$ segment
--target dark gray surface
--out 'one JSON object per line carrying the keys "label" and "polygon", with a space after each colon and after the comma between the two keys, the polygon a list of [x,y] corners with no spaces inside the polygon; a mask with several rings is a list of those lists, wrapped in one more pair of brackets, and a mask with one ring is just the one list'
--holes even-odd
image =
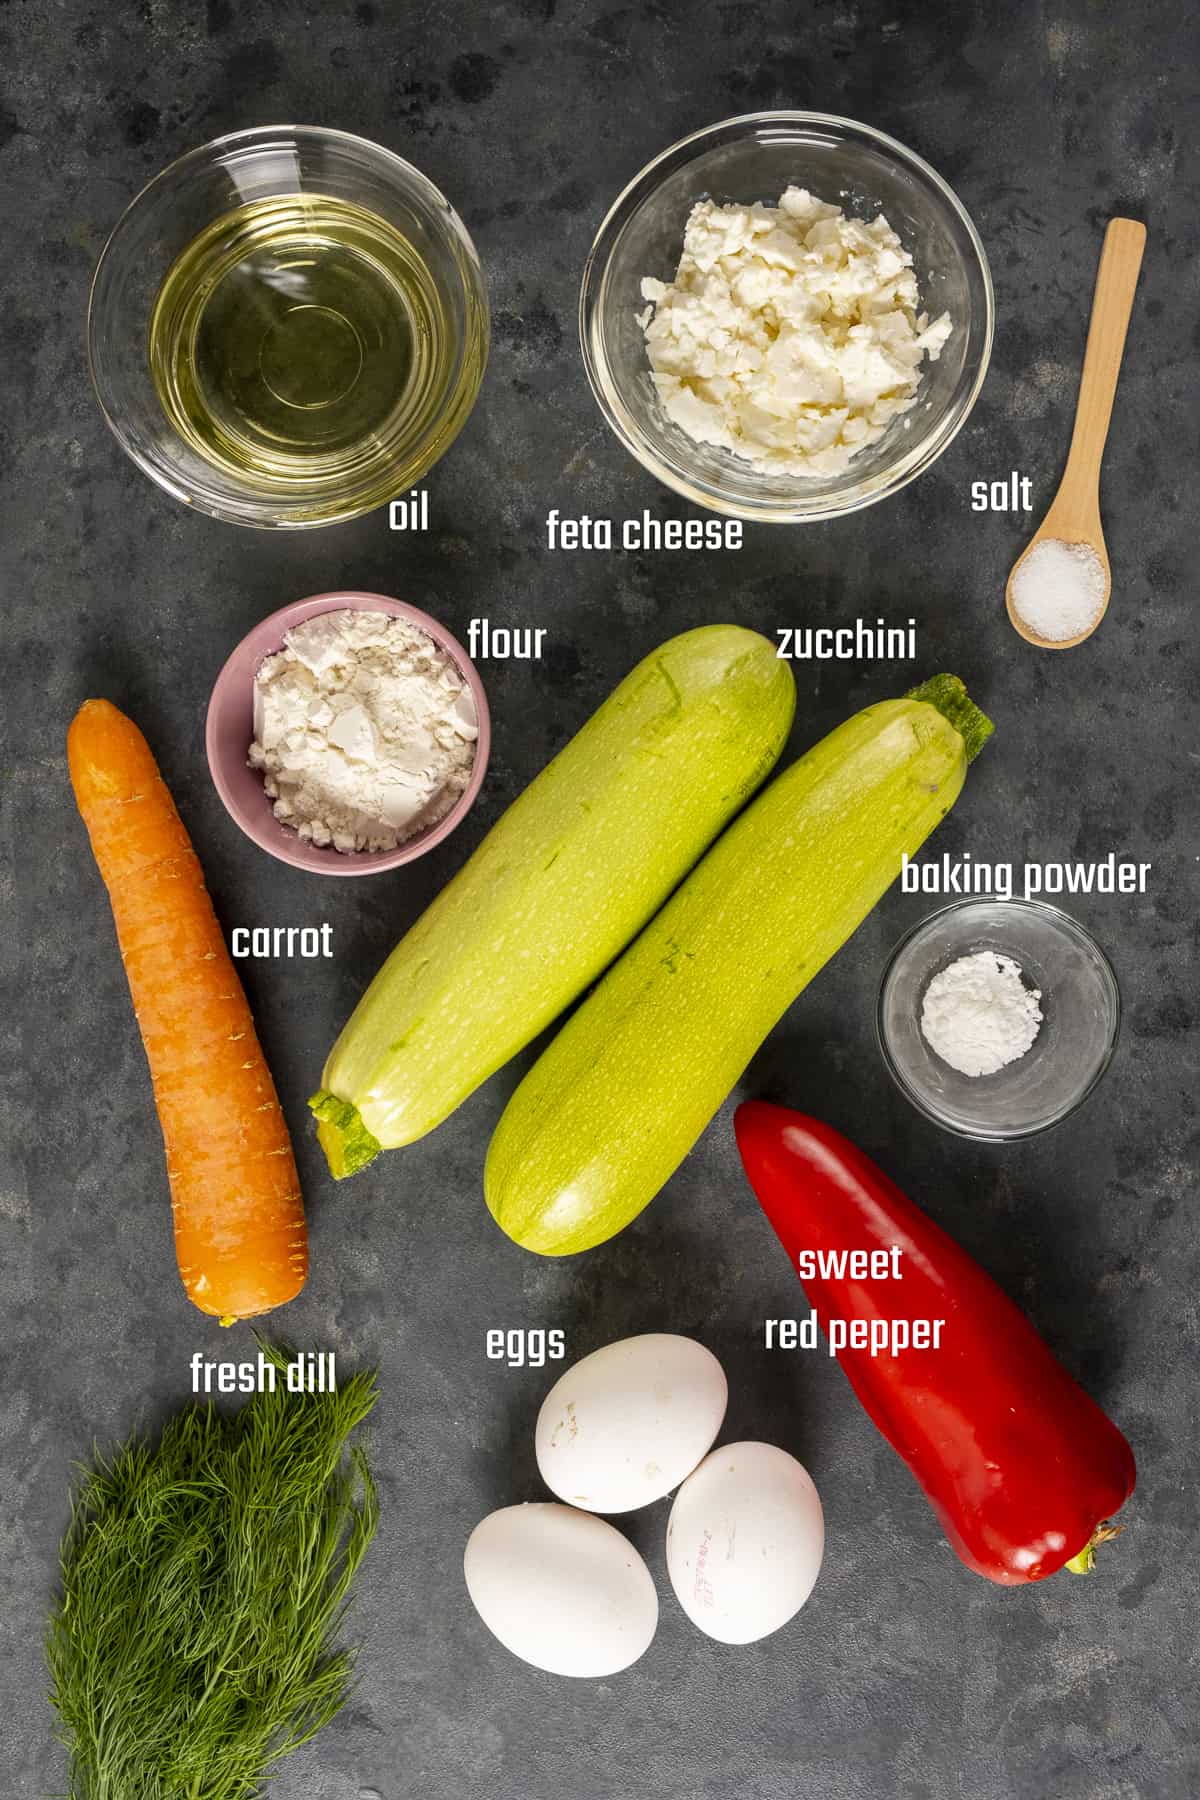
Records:
{"label": "dark gray surface", "polygon": [[[0,207],[9,226],[0,317],[5,608],[3,1294],[0,1790],[23,1799],[62,1789],[39,1647],[73,1459],[184,1401],[190,1352],[244,1349],[247,1328],[222,1335],[187,1307],[175,1274],[160,1144],[109,916],[66,781],[64,729],[83,696],[107,694],[147,731],[195,838],[225,923],[334,924],[337,962],[248,966],[246,979],[298,1144],[312,1225],[312,1278],[280,1329],[383,1370],[375,1440],[386,1514],[355,1619],[367,1645],[346,1715],[278,1779],[278,1800],[601,1800],[1182,1800],[1200,1790],[1195,1669],[1196,1239],[1194,533],[1197,223],[1195,45],[1185,4],[629,7],[508,0],[493,5],[300,7],[291,0],[143,0],[135,7],[11,0],[0,9]],[[727,1108],[664,1195],[622,1238],[578,1261],[535,1261],[497,1233],[480,1198],[482,1152],[519,1068],[498,1077],[434,1136],[335,1191],[308,1133],[304,1106],[333,1033],[380,959],[502,809],[635,659],[672,631],[723,617],[761,626],[839,622],[860,612],[919,617],[919,670],[958,670],[999,727],[936,847],[1020,860],[1124,854],[1154,859],[1150,895],[1077,904],[1114,959],[1127,1008],[1116,1062],[1087,1110],[1042,1140],[1002,1150],[956,1141],[919,1120],[889,1084],[871,1037],[874,996],[885,952],[929,904],[893,893],[771,1037],[743,1087],[804,1106],[850,1132],[993,1271],[1128,1432],[1141,1465],[1126,1532],[1094,1579],[1002,1592],[959,1567],[917,1491],[827,1361],[763,1354],[760,1321],[802,1304],[784,1256],[738,1174]],[[750,533],[740,555],[547,556],[544,512],[679,512],[609,437],[586,390],[573,328],[577,286],[590,238],[612,196],[648,157],[685,132],[733,112],[789,103],[849,113],[896,133],[952,180],[981,228],[997,283],[998,333],[992,372],[968,428],[932,473],[888,503],[839,524]],[[188,514],[144,481],[108,435],[89,394],[80,343],[88,277],[107,230],[133,191],[172,156],[221,131],[286,117],[374,136],[413,160],[451,195],[477,239],[492,289],[495,346],[479,408],[431,481],[433,534],[418,544],[389,536],[383,516],[302,537],[256,535]],[[637,1669],[608,1683],[571,1685],[526,1669],[488,1638],[465,1599],[459,1560],[468,1530],[492,1506],[538,1496],[530,1432],[548,1377],[486,1362],[486,1327],[565,1324],[572,1355],[646,1328],[692,1331],[723,1356],[732,1384],[728,1433],[777,1440],[809,1464],[827,1506],[828,1560],[810,1606],[780,1636],[741,1651],[714,1645],[686,1624],[664,1582],[665,1504],[629,1522],[664,1592],[659,1637]],[[364,883],[310,878],[265,858],[226,819],[205,771],[201,724],[212,678],[239,635],[282,602],[341,583],[427,600],[459,632],[473,614],[551,628],[548,663],[485,668],[496,724],[493,769],[469,824],[418,867]],[[1116,599],[1097,639],[1061,658],[1027,650],[1003,620],[1000,590],[1024,525],[969,512],[969,482],[1021,468],[1044,506],[1062,464],[1103,220],[1118,210],[1147,220],[1150,242],[1103,484]],[[907,686],[907,668],[799,667],[798,748],[865,702]]]}

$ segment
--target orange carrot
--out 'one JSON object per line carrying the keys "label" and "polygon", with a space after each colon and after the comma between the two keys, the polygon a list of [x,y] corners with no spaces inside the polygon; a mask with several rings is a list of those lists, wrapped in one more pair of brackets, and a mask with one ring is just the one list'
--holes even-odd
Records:
{"label": "orange carrot", "polygon": [[307,1242],[302,1198],[289,1135],[241,985],[224,942],[193,846],[143,734],[107,700],[88,700],[68,730],[68,761],[74,791],[110,900],[134,1008],[147,1055],[166,1153],[179,1270],[189,1299],[225,1324],[268,1311],[298,1294],[307,1274]]}

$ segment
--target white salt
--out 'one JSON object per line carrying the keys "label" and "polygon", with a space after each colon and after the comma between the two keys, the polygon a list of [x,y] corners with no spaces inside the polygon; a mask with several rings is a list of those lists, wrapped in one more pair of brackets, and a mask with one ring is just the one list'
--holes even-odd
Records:
{"label": "white salt", "polygon": [[1095,622],[1104,603],[1106,579],[1103,564],[1091,545],[1047,538],[1036,544],[1020,563],[1012,580],[1012,601],[1023,622],[1041,638],[1056,643],[1079,635]]}

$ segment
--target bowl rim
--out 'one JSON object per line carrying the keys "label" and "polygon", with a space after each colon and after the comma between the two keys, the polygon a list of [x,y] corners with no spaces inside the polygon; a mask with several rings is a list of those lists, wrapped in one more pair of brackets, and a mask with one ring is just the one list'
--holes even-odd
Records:
{"label": "bowl rim", "polygon": [[[1110,1066],[1119,1038],[1122,1015],[1121,989],[1109,957],[1090,930],[1065,910],[1043,900],[982,894],[960,898],[925,915],[903,933],[888,957],[880,980],[875,1012],[876,1040],[883,1062],[900,1092],[921,1115],[954,1136],[978,1142],[1003,1143],[1027,1140],[1066,1121],[1087,1102]],[[989,906],[1042,915],[1091,953],[1112,1008],[1112,1023],[1104,1052],[1084,1087],[1071,1101],[1042,1121],[1017,1129],[969,1128],[942,1115],[907,1078],[893,1055],[884,1022],[884,1008],[899,960],[921,934],[950,916],[980,906]]]}
{"label": "bowl rim", "polygon": [[[813,523],[854,513],[892,496],[926,471],[954,441],[974,409],[988,372],[995,334],[995,297],[988,256],[973,219],[951,185],[917,152],[886,132],[848,116],[803,109],[769,109],[734,115],[685,135],[658,153],[629,180],[608,209],[596,233],[584,267],[577,312],[582,357],[592,394],[607,424],[624,447],[649,473],[692,503],[718,513],[757,523],[780,524]],[[786,503],[735,502],[705,484],[688,481],[647,446],[632,420],[616,408],[605,386],[604,371],[608,365],[595,357],[588,322],[602,278],[609,265],[619,223],[635,201],[654,188],[661,166],[691,148],[739,128],[743,136],[772,124],[824,127],[863,136],[921,175],[938,192],[962,226],[971,245],[984,288],[983,341],[975,376],[953,422],[906,473],[883,482],[877,491],[844,500],[829,497],[824,504],[796,509]]]}
{"label": "bowl rim", "polygon": [[[380,873],[413,862],[445,840],[467,816],[478,796],[490,761],[491,717],[486,692],[478,670],[455,635],[430,614],[407,602],[374,591],[337,589],[301,598],[267,615],[241,637],[222,665],[211,690],[205,718],[205,753],[212,782],[229,818],[255,846],[292,867],[323,876],[356,877]],[[267,810],[280,835],[258,835],[247,822],[228,781],[218,743],[217,715],[234,683],[243,679],[236,667],[248,642],[271,629],[276,648],[265,648],[253,666],[250,683],[265,659],[282,647],[284,632],[323,613],[337,610],[380,611],[405,619],[422,630],[453,657],[466,679],[476,705],[478,734],[469,783],[448,813],[433,826],[390,851],[337,851],[331,846],[315,846],[302,839]]]}
{"label": "bowl rim", "polygon": [[162,464],[149,457],[132,440],[106,402],[97,371],[94,322],[98,290],[121,232],[157,188],[164,187],[190,165],[213,159],[214,153],[287,134],[360,148],[399,171],[418,188],[433,211],[445,215],[473,278],[466,295],[468,314],[477,317],[482,352],[472,394],[436,461],[450,447],[469,417],[482,386],[490,343],[490,313],[486,279],[478,250],[459,212],[432,179],[397,152],[363,135],[320,125],[285,122],[235,129],[182,152],[144,181],[124,206],[106,235],[88,286],[84,325],[85,351],[89,385],[106,424],[125,454],[155,485],[181,503],[222,522],[260,530],[305,530],[346,522],[373,512],[388,501],[376,501],[315,518],[299,517],[249,518],[229,504],[198,497]]}

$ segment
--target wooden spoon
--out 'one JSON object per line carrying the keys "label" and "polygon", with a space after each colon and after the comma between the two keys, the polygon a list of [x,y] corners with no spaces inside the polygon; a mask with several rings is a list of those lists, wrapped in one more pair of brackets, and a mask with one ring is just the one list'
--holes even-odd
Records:
{"label": "wooden spoon", "polygon": [[[1111,571],[1103,535],[1099,499],[1100,471],[1131,310],[1146,239],[1146,227],[1139,221],[1114,217],[1107,226],[1098,271],[1072,439],[1067,464],[1058,490],[1040,527],[1009,573],[1005,600],[1010,621],[1021,636],[1038,647],[1063,650],[1081,643],[1097,628],[1107,608],[1111,587]],[[1014,603],[1013,589],[1016,573],[1035,546],[1048,539],[1088,546],[1100,561],[1104,574],[1104,595],[1095,617],[1081,633],[1065,639],[1045,639],[1023,620]]]}

